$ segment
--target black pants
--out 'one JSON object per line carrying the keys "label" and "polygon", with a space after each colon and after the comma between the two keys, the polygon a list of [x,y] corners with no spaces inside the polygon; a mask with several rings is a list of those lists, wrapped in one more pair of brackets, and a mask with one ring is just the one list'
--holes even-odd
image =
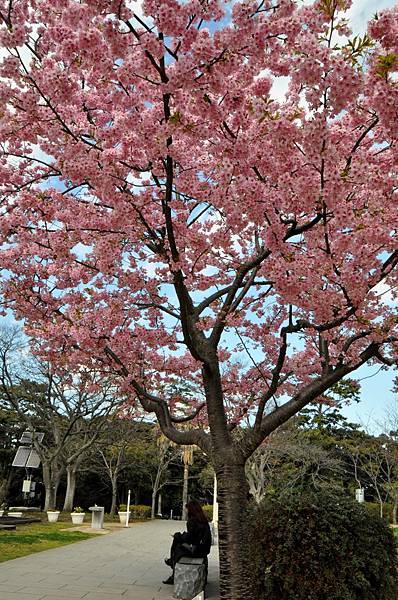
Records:
{"label": "black pants", "polygon": [[193,556],[193,552],[186,546],[184,540],[184,536],[180,533],[175,533],[170,551],[170,555],[173,571],[176,564],[183,556]]}
{"label": "black pants", "polygon": [[203,555],[203,552],[198,551],[194,548],[190,549],[188,544],[184,540],[184,536],[180,533],[175,533],[170,551],[170,556],[172,564],[173,574],[174,575],[175,564],[184,556],[189,556],[197,558],[199,557],[204,559],[205,563],[206,571],[206,581],[207,583],[208,560],[207,555]]}

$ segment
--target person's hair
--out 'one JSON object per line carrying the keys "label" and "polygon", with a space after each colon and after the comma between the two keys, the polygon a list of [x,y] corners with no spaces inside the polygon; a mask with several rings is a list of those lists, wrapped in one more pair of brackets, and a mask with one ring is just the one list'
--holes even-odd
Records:
{"label": "person's hair", "polygon": [[197,500],[190,500],[186,505],[187,511],[187,515],[188,519],[194,519],[198,521],[203,523],[207,523],[208,521],[206,516],[204,513],[200,504]]}

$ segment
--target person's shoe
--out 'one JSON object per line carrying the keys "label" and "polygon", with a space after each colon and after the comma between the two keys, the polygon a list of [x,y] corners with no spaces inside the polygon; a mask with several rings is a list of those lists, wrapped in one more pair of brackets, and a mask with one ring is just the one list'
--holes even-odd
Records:
{"label": "person's shoe", "polygon": [[171,558],[165,558],[164,561],[166,565],[172,568],[173,565],[172,564]]}
{"label": "person's shoe", "polygon": [[174,577],[172,576],[171,575],[168,579],[163,581],[162,583],[168,585],[173,585],[174,583]]}

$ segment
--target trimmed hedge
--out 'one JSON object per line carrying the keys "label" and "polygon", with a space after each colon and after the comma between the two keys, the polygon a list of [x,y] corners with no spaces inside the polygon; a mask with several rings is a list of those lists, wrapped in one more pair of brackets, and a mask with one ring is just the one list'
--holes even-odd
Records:
{"label": "trimmed hedge", "polygon": [[131,505],[130,508],[132,517],[138,519],[146,519],[151,517],[151,506],[145,505]]}
{"label": "trimmed hedge", "polygon": [[358,600],[394,600],[398,599],[397,551],[393,533],[387,523],[350,498],[334,495],[327,491],[306,491],[280,501],[274,498],[267,499],[263,504],[252,510],[249,529],[251,577],[253,586],[253,597],[257,600]]}
{"label": "trimmed hedge", "polygon": [[202,508],[203,511],[208,520],[208,521],[212,521],[213,515],[213,505],[207,504],[208,505],[203,505]]}

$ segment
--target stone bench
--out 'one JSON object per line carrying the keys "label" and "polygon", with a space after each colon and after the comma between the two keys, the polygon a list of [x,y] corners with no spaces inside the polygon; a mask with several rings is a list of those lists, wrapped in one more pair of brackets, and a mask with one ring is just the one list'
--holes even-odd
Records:
{"label": "stone bench", "polygon": [[204,590],[207,580],[207,558],[196,558],[188,556],[184,556],[175,564],[174,575],[174,598],[181,600],[204,600],[205,597]]}

